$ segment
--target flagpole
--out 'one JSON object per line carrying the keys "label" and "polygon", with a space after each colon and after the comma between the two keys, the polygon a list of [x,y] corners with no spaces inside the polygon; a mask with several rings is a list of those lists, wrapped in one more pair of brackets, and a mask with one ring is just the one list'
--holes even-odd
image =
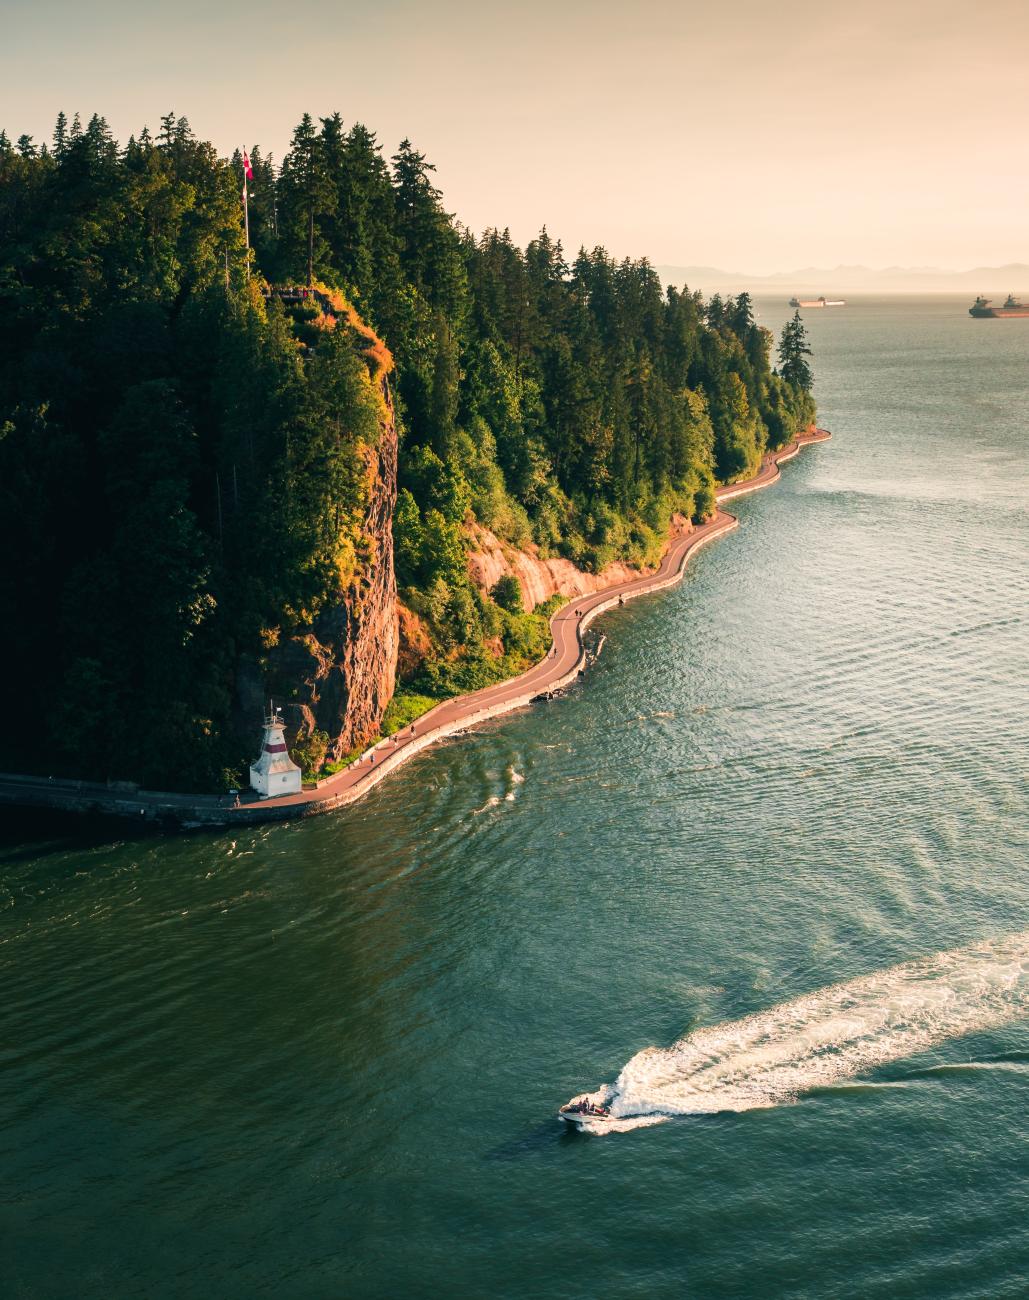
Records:
{"label": "flagpole", "polygon": [[248,190],[246,170],[244,167],[244,185],[243,189],[246,251],[246,279],[249,280],[249,251],[250,247],[249,240],[248,195]]}

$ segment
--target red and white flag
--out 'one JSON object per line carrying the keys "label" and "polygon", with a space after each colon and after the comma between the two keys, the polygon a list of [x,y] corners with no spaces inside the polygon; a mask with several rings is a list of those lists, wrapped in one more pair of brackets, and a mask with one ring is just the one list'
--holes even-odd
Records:
{"label": "red and white flag", "polygon": [[246,179],[252,181],[254,176],[250,160],[246,151],[243,151],[243,165]]}

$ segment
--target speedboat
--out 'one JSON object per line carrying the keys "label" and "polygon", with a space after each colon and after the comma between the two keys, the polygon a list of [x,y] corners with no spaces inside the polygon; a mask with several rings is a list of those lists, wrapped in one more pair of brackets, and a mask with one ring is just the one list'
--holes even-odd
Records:
{"label": "speedboat", "polygon": [[614,1119],[608,1106],[593,1102],[586,1095],[571,1100],[559,1109],[558,1118],[574,1127],[581,1128],[586,1124],[604,1126],[611,1123]]}

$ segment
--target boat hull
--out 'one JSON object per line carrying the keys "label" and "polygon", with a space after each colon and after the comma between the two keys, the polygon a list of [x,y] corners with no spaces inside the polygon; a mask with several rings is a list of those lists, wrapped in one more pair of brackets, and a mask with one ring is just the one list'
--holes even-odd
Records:
{"label": "boat hull", "polygon": [[591,1114],[578,1111],[572,1112],[561,1109],[558,1113],[559,1120],[572,1127],[580,1129],[587,1124],[603,1127],[611,1123],[613,1118],[609,1115]]}
{"label": "boat hull", "polygon": [[1010,294],[1006,301],[998,306],[993,306],[990,299],[985,298],[980,295],[969,310],[969,315],[975,319],[1021,317],[1029,317],[1029,304],[1025,304]]}

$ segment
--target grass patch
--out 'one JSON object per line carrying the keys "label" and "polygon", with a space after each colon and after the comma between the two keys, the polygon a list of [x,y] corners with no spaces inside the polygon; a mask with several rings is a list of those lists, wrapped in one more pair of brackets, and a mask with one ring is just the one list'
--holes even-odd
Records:
{"label": "grass patch", "polygon": [[318,779],[322,779],[336,774],[348,766],[363,752],[365,747],[358,747],[348,753],[338,760],[323,765],[318,774]]}
{"label": "grass patch", "polygon": [[386,709],[381,726],[381,731],[384,736],[392,735],[408,726],[438,703],[438,699],[422,694],[402,691],[396,693]]}

